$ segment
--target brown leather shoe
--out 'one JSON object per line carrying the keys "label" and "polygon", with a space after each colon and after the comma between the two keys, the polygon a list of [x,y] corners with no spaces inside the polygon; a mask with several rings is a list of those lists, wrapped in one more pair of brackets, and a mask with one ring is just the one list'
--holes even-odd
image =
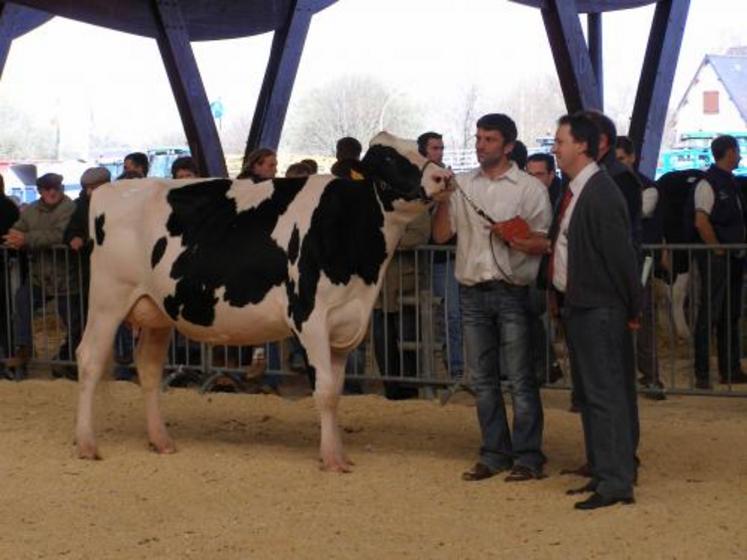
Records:
{"label": "brown leather shoe", "polygon": [[483,463],[477,462],[471,469],[462,473],[462,480],[467,481],[478,481],[493,477],[493,476],[506,469],[493,470]]}
{"label": "brown leather shoe", "polygon": [[518,482],[532,480],[537,480],[547,477],[541,470],[535,471],[524,465],[517,464],[513,466],[509,475],[505,478],[505,482]]}

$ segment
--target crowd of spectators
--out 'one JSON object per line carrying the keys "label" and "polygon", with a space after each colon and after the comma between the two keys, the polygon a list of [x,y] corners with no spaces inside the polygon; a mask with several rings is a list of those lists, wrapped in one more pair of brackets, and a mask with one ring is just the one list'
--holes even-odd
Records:
{"label": "crowd of spectators", "polygon": [[[62,176],[50,172],[37,180],[39,199],[20,212],[16,204],[4,194],[0,198],[0,232],[4,241],[2,287],[4,294],[9,287],[8,257],[20,249],[29,257],[22,260],[20,288],[2,301],[4,321],[0,321],[0,350],[20,378],[33,350],[32,318],[39,309],[56,316],[66,335],[52,358],[70,362],[79,340],[87,290],[91,241],[88,230],[88,207],[92,190],[112,179],[104,167],[88,168],[80,178],[81,194],[74,202],[65,195]],[[437,328],[444,358],[443,366],[452,380],[461,382],[465,372],[462,296],[455,269],[456,232],[434,249],[426,266],[417,267],[408,249],[436,244],[426,213],[409,225],[399,247],[404,250],[392,260],[372,322],[373,357],[381,374],[386,377],[385,394],[390,399],[412,398],[420,394],[416,385],[407,385],[406,378],[417,376],[417,353],[401,343],[418,339],[418,319],[410,302],[416,288],[427,287],[439,303]],[[720,248],[711,253],[697,252],[695,260],[703,278],[697,307],[701,310],[692,329],[696,355],[693,381],[700,390],[712,388],[708,365],[711,326],[715,328],[718,340],[719,382],[745,383],[747,376],[741,371],[739,345],[743,258],[741,252]],[[666,189],[636,170],[635,145],[629,137],[618,136],[613,122],[600,112],[585,113],[599,131],[598,163],[612,178],[626,202],[632,242],[642,271],[646,253],[654,256],[653,275],[672,275],[672,255],[642,251],[641,245],[683,241],[682,236],[667,236],[667,216],[673,213]],[[697,184],[683,187],[688,193],[681,213],[691,212],[685,219],[686,242],[721,244],[744,243],[745,204],[732,172],[740,160],[739,146],[731,136],[716,138],[712,148],[716,163],[707,171],[699,172]],[[534,280],[528,284],[529,294],[527,307],[530,366],[538,383],[553,383],[565,375],[552,342],[557,337],[548,312],[546,290]],[[553,153],[531,152],[518,138],[511,138],[507,159],[517,171],[537,179],[552,212],[557,212],[569,181],[557,168]],[[639,382],[656,398],[664,398],[656,348],[653,283],[645,281],[642,296],[641,330],[636,338],[636,357],[630,357],[640,374]],[[278,344],[260,348],[224,356],[223,366],[248,366],[250,375],[261,378],[264,389],[277,392],[279,377],[262,375],[263,371],[283,369]],[[351,181],[366,180],[360,162],[363,146],[357,138],[343,137],[337,142],[332,174]],[[263,147],[248,154],[238,178],[259,182],[277,177],[278,163],[276,151]],[[132,379],[132,332],[124,323],[118,333],[114,353],[117,379]],[[418,152],[435,164],[443,166],[444,143],[442,134],[430,130],[417,138]],[[146,177],[150,168],[147,154],[136,152],[126,155],[120,181]],[[175,159],[171,171],[174,179],[198,178],[199,170],[190,156]],[[300,178],[318,173],[318,163],[308,158],[288,165],[285,177]],[[292,339],[288,363],[293,371],[306,371],[304,350]],[[501,248],[490,243],[490,266],[517,268],[510,252],[502,264]],[[353,353],[347,371],[361,373],[365,366],[365,347]],[[75,378],[75,367],[54,367],[54,375]],[[416,278],[416,270],[429,270],[429,279]],[[360,392],[360,383],[350,382],[347,387],[350,392]],[[461,174],[457,182],[471,181],[470,174]],[[579,409],[575,393],[572,408]]]}

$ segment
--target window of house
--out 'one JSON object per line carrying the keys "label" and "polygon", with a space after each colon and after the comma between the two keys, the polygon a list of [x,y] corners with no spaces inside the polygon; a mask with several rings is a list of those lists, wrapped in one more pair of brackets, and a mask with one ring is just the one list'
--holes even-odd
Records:
{"label": "window of house", "polygon": [[719,114],[719,91],[703,91],[703,114]]}

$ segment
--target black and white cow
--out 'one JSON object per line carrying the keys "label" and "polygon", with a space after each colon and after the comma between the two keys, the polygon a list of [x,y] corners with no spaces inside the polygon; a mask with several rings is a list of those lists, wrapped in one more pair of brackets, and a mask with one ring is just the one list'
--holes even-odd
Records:
{"label": "black and white cow", "polygon": [[409,221],[425,210],[429,197],[445,189],[452,173],[426,161],[411,143],[382,132],[374,138],[362,164],[365,180],[351,181],[318,175],[307,178],[269,180],[256,184],[249,180],[132,180],[99,187],[92,198],[90,213],[95,242],[92,258],[88,324],[77,352],[80,386],[76,439],[80,458],[97,459],[92,413],[94,389],[106,365],[118,325],[125,319],[141,329],[135,359],[146,404],[147,428],[151,444],[162,454],[176,450],[166,430],[159,408],[159,385],[172,327],[193,339],[216,344],[244,345],[279,340],[296,333],[316,373],[315,397],[321,418],[321,458],[325,469],[348,471],[337,422],[337,410],[347,354],[362,341],[388,263]]}

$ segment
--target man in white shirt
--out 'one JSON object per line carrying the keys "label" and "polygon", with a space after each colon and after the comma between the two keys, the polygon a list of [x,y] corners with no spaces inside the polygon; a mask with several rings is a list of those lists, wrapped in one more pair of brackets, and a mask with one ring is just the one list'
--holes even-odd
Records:
{"label": "man in white shirt", "polygon": [[[514,122],[504,114],[487,114],[477,121],[476,148],[479,169],[458,175],[459,192],[448,191],[439,195],[432,221],[434,239],[438,244],[457,234],[455,274],[460,286],[466,373],[475,391],[482,443],[477,463],[461,477],[468,481],[481,480],[510,469],[507,481],[520,481],[541,478],[545,458],[541,450],[543,426],[543,416],[537,379],[532,373],[528,332],[528,287],[536,278],[540,257],[522,249],[528,239],[545,237],[551,218],[551,210],[546,189],[539,181],[522,171],[508,159],[518,134]],[[513,430],[509,430],[499,377],[501,371],[510,381],[514,413]]]}

